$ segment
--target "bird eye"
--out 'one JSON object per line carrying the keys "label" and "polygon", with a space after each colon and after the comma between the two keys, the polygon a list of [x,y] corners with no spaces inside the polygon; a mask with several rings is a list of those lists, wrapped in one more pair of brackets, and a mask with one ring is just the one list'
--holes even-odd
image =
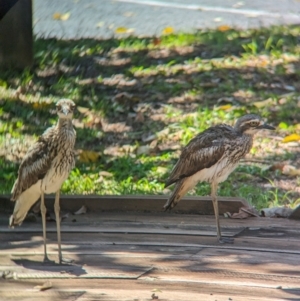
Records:
{"label": "bird eye", "polygon": [[251,121],[250,123],[250,127],[251,126],[255,127],[259,124],[255,121]]}

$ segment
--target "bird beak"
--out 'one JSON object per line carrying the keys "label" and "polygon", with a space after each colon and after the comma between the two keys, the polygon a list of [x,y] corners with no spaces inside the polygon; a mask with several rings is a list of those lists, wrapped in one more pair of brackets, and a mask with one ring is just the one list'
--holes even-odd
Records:
{"label": "bird beak", "polygon": [[267,124],[263,124],[257,127],[259,129],[264,129],[275,130],[275,127],[271,126]]}
{"label": "bird beak", "polygon": [[63,114],[67,116],[70,112],[71,111],[67,108],[69,107],[62,107],[62,110],[60,110],[64,113]]}

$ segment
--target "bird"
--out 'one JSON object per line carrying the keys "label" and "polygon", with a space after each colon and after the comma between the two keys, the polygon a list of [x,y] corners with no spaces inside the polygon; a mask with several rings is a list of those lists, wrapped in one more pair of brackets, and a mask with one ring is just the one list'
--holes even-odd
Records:
{"label": "bird", "polygon": [[76,138],[76,132],[72,123],[72,119],[75,108],[75,103],[69,99],[60,99],[56,104],[56,112],[58,116],[58,122],[53,126],[47,129],[29,149],[20,164],[17,178],[13,186],[11,200],[15,202],[14,210],[9,220],[9,226],[12,228],[17,225],[21,225],[31,207],[41,198],[41,204],[40,206],[42,218],[44,249],[44,263],[51,262],[48,257],[46,243],[46,208],[44,200],[44,194],[55,193],[55,198],[54,209],[56,218],[59,264],[63,263],[62,262],[60,223],[60,189],[63,183],[68,178],[70,171],[75,167],[75,154],[74,149]]}
{"label": "bird", "polygon": [[217,232],[217,238],[220,243],[233,243],[233,238],[222,237],[219,219],[219,213],[217,193],[218,184],[225,181],[237,166],[240,159],[245,157],[252,147],[254,135],[259,131],[264,129],[275,130],[273,126],[264,123],[261,117],[255,114],[246,114],[238,119],[233,127],[226,124],[220,124],[210,127],[197,135],[183,148],[182,152],[169,177],[165,183],[165,187],[175,184],[174,189],[164,207],[165,211],[173,208],[189,190],[193,189],[199,182],[206,182],[210,184],[211,188],[211,196],[215,215]]}

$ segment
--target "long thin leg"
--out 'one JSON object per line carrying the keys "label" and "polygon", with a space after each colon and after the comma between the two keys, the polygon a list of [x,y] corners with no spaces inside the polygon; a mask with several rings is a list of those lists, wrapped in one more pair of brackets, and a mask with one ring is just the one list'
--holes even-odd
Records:
{"label": "long thin leg", "polygon": [[214,209],[215,217],[216,221],[217,233],[217,238],[220,243],[233,243],[233,238],[223,237],[221,235],[221,231],[219,219],[219,212],[217,194],[217,185],[216,183],[212,183],[211,186],[211,193],[212,201]]}
{"label": "long thin leg", "polygon": [[61,240],[60,223],[60,205],[59,203],[60,191],[59,189],[56,193],[55,198],[55,202],[54,207],[56,220],[57,230],[57,235],[59,259],[59,263],[62,263],[62,259],[61,244]]}
{"label": "long thin leg", "polygon": [[40,207],[42,216],[43,234],[44,244],[44,262],[50,262],[50,261],[47,255],[46,238],[46,207],[44,201],[44,193],[42,190],[41,195],[41,203]]}

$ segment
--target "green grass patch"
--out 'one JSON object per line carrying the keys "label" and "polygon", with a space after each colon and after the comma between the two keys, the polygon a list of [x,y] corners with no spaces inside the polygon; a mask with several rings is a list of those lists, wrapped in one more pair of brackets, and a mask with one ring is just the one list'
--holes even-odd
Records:
{"label": "green grass patch", "polygon": [[[273,136],[260,138],[251,151],[249,158],[259,160],[261,164],[242,164],[220,187],[220,195],[244,197],[259,208],[275,205],[289,204],[296,205],[300,194],[293,188],[299,181],[297,177],[288,177],[277,171],[268,170],[265,166],[284,161],[296,166],[299,158],[297,145],[291,146],[282,143],[278,137],[283,137],[300,131],[299,83],[300,67],[299,27],[290,26],[242,31],[226,28],[222,30],[199,31],[192,34],[183,33],[166,35],[159,38],[144,38],[130,37],[122,39],[97,40],[93,39],[75,40],[38,39],[34,41],[35,52],[35,63],[33,68],[22,71],[0,71],[0,164],[2,168],[0,175],[0,193],[9,193],[17,174],[19,163],[29,146],[45,129],[56,122],[53,103],[61,98],[72,98],[79,108],[73,121],[77,131],[77,145],[78,155],[76,166],[63,186],[62,191],[67,194],[167,194],[171,191],[165,189],[163,184],[180,154],[179,149],[199,132],[217,123],[233,124],[238,117],[246,113],[258,113],[278,128]],[[190,194],[207,195],[210,191],[209,185],[204,183],[197,186]],[[87,150],[97,153],[96,160],[82,161],[79,153]]]}

